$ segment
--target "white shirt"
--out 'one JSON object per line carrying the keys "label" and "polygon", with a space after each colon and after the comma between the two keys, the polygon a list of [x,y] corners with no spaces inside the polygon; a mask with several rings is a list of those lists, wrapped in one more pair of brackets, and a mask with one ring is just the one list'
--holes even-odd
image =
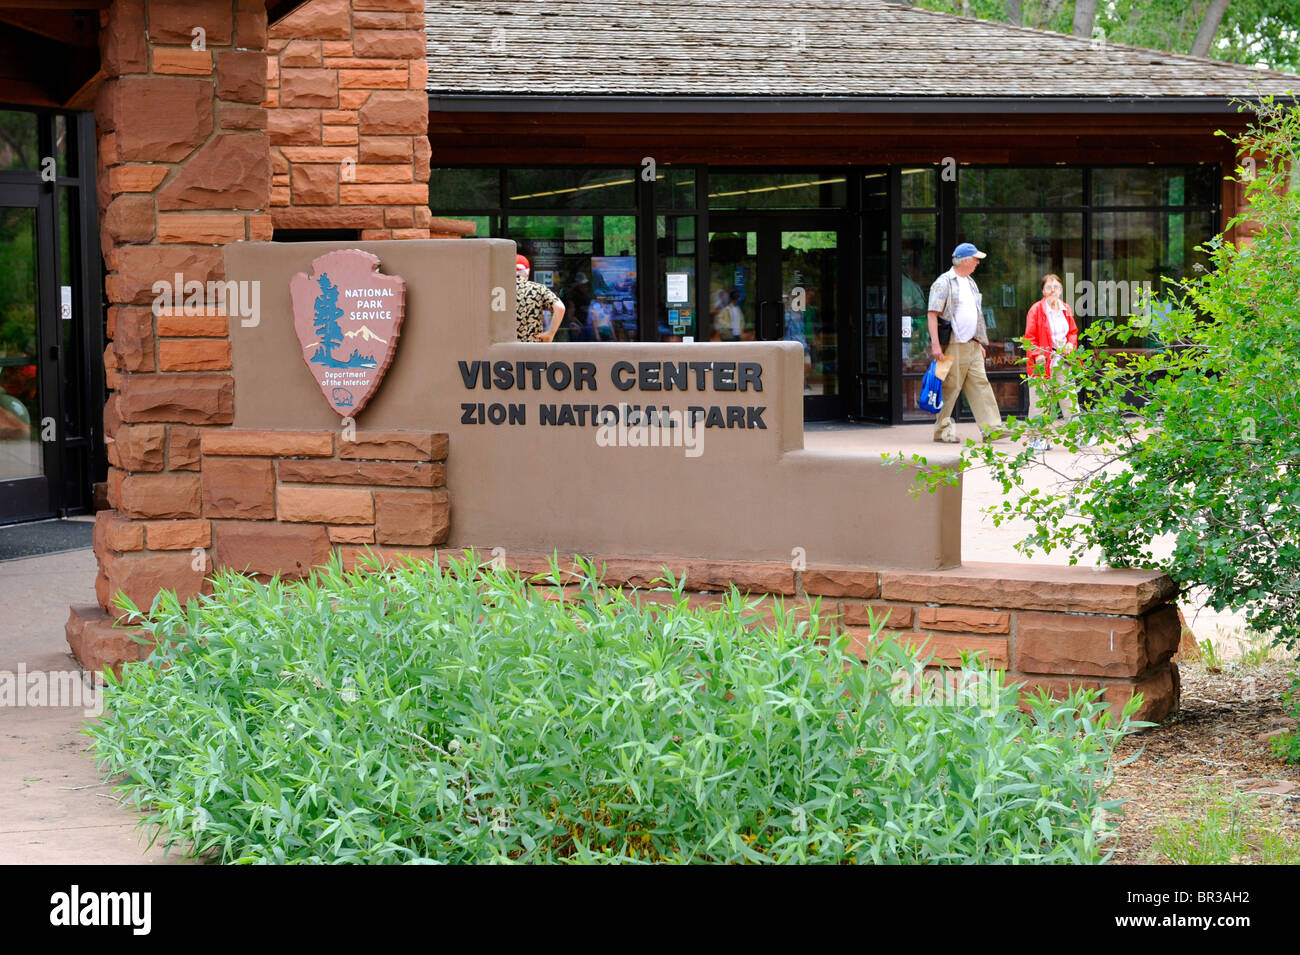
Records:
{"label": "white shirt", "polygon": [[1068,340],[1069,329],[1063,306],[1059,306],[1054,310],[1050,305],[1044,304],[1044,310],[1048,319],[1052,341],[1053,350],[1059,350]]}
{"label": "white shirt", "polygon": [[958,297],[953,320],[953,339],[959,343],[968,341],[975,337],[979,315],[977,310],[975,294],[970,277],[957,276],[956,285]]}

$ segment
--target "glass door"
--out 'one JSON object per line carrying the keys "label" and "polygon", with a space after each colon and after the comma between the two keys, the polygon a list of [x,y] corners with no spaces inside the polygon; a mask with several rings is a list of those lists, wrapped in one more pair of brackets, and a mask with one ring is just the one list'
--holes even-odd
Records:
{"label": "glass door", "polygon": [[0,522],[50,512],[50,476],[56,465],[50,458],[52,446],[49,423],[42,414],[42,397],[48,386],[40,365],[45,334],[37,263],[42,239],[38,227],[39,188],[30,185],[0,184]]}
{"label": "glass door", "polygon": [[710,295],[707,322],[701,315],[701,335],[711,341],[785,340],[798,342],[803,348],[803,384],[805,420],[842,417],[845,413],[841,384],[843,370],[841,345],[847,338],[842,324],[846,315],[842,260],[844,230],[840,217],[802,213],[759,216],[712,215],[710,223],[709,242]]}

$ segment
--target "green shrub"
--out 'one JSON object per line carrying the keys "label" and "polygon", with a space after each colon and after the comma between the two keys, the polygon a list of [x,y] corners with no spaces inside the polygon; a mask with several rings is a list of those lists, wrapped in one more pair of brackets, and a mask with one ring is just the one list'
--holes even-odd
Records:
{"label": "green shrub", "polygon": [[1114,728],[1101,705],[1083,693],[1064,703],[1039,699],[1031,717],[1016,709],[1016,691],[994,678],[990,698],[951,705],[914,705],[894,677],[919,665],[911,652],[883,639],[862,665],[838,636],[827,647],[809,638],[818,625],[780,610],[771,626],[758,626],[754,607],[733,591],[722,611],[690,610],[679,582],[668,590],[668,605],[643,607],[588,577],[562,603],[554,586],[534,589],[510,573],[458,562],[447,572],[432,564],[413,563],[381,572],[343,574],[336,565],[303,582],[264,584],[229,573],[214,580],[214,594],[184,607],[164,594],[145,625],[160,644],[147,663],[129,666],[106,692],[107,715],[89,730],[102,769],[126,777],[120,788],[158,839],[230,862],[1099,862],[1106,856],[1108,760],[1128,721]]}

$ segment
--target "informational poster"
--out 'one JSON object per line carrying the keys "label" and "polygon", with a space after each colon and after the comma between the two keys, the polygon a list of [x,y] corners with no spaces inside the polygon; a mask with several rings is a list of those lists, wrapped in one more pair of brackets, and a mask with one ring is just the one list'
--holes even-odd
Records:
{"label": "informational poster", "polygon": [[683,304],[689,302],[689,273],[681,272],[671,272],[666,274],[666,302],[670,304]]}
{"label": "informational poster", "polygon": [[908,315],[903,315],[901,321],[901,337],[904,339],[911,339],[912,321],[912,316]]}
{"label": "informational poster", "polygon": [[549,288],[554,288],[554,270],[547,269],[543,270],[539,269],[534,271],[534,276],[533,281]]}
{"label": "informational poster", "polygon": [[607,315],[610,320],[610,326],[620,340],[633,340],[637,338],[638,321],[636,303],[637,287],[636,256],[604,256],[591,258],[593,304],[588,312],[595,327],[597,315]]}
{"label": "informational poster", "polygon": [[71,320],[72,316],[72,286],[64,285],[60,287],[61,297],[61,318],[64,320]]}

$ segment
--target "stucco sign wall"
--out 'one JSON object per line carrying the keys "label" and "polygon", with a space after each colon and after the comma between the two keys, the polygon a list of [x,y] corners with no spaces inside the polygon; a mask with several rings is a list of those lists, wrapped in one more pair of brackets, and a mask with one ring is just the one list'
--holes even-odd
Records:
{"label": "stucco sign wall", "polygon": [[358,244],[376,257],[384,274],[404,276],[407,287],[400,345],[381,384],[362,407],[346,409],[325,401],[295,329],[289,282],[324,254],[349,248],[338,243],[240,244],[225,248],[227,279],[260,283],[263,319],[253,328],[231,320],[236,428],[300,430],[448,432],[447,485],[452,501],[450,544],[518,550],[788,561],[797,547],[821,564],[940,568],[960,563],[960,487],[913,498],[910,477],[866,456],[803,450],[802,348],[796,343],[521,343],[514,340],[514,244],[503,240],[412,240]]}

